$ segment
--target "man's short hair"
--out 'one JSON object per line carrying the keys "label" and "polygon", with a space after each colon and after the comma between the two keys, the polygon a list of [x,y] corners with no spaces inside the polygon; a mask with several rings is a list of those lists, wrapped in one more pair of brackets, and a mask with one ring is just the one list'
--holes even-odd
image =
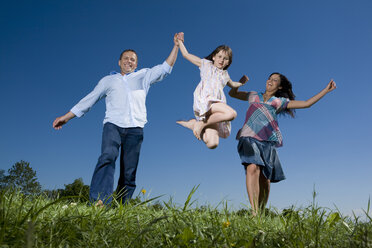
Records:
{"label": "man's short hair", "polygon": [[119,61],[120,60],[121,60],[122,57],[125,52],[132,52],[136,54],[136,55],[138,59],[138,56],[135,50],[131,49],[127,49],[123,51],[120,55]]}

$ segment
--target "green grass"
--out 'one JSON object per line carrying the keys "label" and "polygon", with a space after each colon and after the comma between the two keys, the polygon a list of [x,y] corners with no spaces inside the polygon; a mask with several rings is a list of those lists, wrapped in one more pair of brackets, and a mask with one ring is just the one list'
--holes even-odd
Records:
{"label": "green grass", "polygon": [[235,211],[229,210],[227,204],[220,208],[210,206],[194,207],[195,203],[191,198],[197,187],[192,190],[182,207],[170,201],[154,204],[154,199],[142,199],[126,205],[115,203],[110,207],[100,208],[91,206],[86,203],[73,203],[74,198],[51,200],[44,196],[27,196],[15,191],[3,191],[0,195],[0,247],[132,247],[297,247],[372,247],[372,221],[368,204],[363,220],[356,216],[350,217],[344,216],[337,210],[331,210],[317,206],[315,202],[309,206],[301,209],[292,208],[279,212],[272,208],[255,217],[251,216],[249,210],[244,210]]}

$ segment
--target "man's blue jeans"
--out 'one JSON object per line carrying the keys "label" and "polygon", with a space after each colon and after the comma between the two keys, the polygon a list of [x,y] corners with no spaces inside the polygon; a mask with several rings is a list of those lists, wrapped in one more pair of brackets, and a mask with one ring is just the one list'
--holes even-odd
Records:
{"label": "man's blue jeans", "polygon": [[121,192],[123,204],[127,200],[131,198],[136,187],[135,183],[137,167],[139,159],[141,145],[143,140],[143,128],[138,127],[132,128],[122,128],[110,123],[105,123],[103,129],[101,153],[94,171],[90,187],[90,197],[91,201],[102,200],[105,204],[109,204],[112,200],[115,167],[115,163],[119,153],[119,148],[121,148],[120,165],[120,175],[118,183],[117,192]]}

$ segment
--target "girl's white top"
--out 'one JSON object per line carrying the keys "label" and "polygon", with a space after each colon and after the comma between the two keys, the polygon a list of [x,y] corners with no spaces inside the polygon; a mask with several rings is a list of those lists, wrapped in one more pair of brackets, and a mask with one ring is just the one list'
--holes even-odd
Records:
{"label": "girl's white top", "polygon": [[[205,59],[201,60],[200,72],[201,80],[194,92],[194,102],[193,107],[195,116],[197,120],[204,120],[213,103],[220,102],[226,103],[226,98],[223,89],[226,85],[230,78],[228,72],[225,70],[219,69],[213,65],[213,62]],[[230,122],[220,122],[218,128],[219,136],[223,138],[227,138],[230,134],[231,128]]]}

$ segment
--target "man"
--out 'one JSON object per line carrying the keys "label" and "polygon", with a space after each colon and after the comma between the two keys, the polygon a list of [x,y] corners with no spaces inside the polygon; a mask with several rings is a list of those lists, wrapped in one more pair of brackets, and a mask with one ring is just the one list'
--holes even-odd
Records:
{"label": "man", "polygon": [[151,84],[162,80],[166,75],[170,74],[173,66],[177,58],[178,49],[178,43],[175,34],[174,41],[174,46],[170,54],[164,63],[151,68],[147,68],[136,71],[138,59],[135,51],[130,49],[123,51],[120,57],[118,64],[121,72],[116,74],[107,76],[101,79],[95,88],[66,114],[55,119],[52,126],[57,130],[61,129],[63,125],[76,116],[80,117],[86,113],[96,102],[105,97],[106,105],[106,114],[104,120],[101,153],[94,171],[90,187],[90,197],[92,202],[98,201],[98,205],[104,203],[109,204],[112,200],[115,166],[116,159],[121,148],[120,165],[120,175],[117,190],[123,203],[131,198],[136,187],[135,181],[136,173],[143,136],[143,127],[147,121],[146,116],[146,108],[145,103],[147,94]]}

